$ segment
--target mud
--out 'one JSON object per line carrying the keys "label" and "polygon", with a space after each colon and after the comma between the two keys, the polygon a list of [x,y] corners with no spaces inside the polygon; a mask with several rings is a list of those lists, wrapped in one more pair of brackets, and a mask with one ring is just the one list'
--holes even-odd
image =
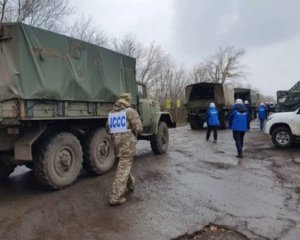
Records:
{"label": "mud", "polygon": [[233,230],[228,228],[215,225],[210,225],[203,227],[205,228],[192,234],[186,234],[177,238],[171,240],[187,240],[191,239],[206,240],[248,240],[248,238],[242,234]]}
{"label": "mud", "polygon": [[220,226],[224,226],[251,239],[299,239],[300,233],[300,157],[299,146],[285,150],[276,149],[272,144],[270,138],[259,131],[256,121],[245,138],[245,159],[235,159],[236,152],[231,132],[227,130],[219,132],[218,144],[205,141],[205,130],[193,131],[187,125],[170,131],[170,147],[166,154],[158,156],[152,154],[149,142],[141,141],[138,145],[138,153],[133,165],[133,173],[136,178],[136,190],[127,197],[127,203],[117,207],[109,207],[108,200],[116,169],[103,176],[90,177],[83,171],[75,185],[60,191],[48,191],[39,187],[34,180],[33,172],[24,167],[18,169],[5,181],[0,182],[0,239],[134,239],[173,239],[186,233],[192,234],[211,223]]}

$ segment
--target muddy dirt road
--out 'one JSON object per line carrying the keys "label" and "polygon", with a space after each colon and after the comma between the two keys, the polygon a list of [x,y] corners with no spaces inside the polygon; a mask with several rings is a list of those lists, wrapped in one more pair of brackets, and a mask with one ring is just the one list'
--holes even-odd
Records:
{"label": "muddy dirt road", "polygon": [[143,141],[138,144],[138,155],[133,166],[133,174],[137,177],[136,191],[127,197],[127,204],[113,208],[108,206],[108,198],[114,176],[115,170],[103,176],[93,178],[86,175],[84,170],[75,185],[60,191],[44,191],[35,183],[32,172],[25,168],[17,168],[11,177],[0,183],[0,239],[145,239],[154,240],[175,238],[186,233],[198,231],[210,223],[225,226],[236,230],[252,239],[300,239],[300,146],[286,150],[279,150],[274,148],[268,136],[262,135],[255,122],[252,131],[246,135],[245,158],[237,159],[230,130],[219,131],[219,140],[217,144],[205,141],[205,131],[192,131],[189,126],[181,127],[170,131],[170,144],[168,153],[157,157],[152,154],[149,143]]}

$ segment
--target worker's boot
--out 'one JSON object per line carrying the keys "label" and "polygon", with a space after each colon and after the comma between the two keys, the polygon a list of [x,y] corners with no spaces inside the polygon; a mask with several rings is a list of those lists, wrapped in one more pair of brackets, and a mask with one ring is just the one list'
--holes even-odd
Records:
{"label": "worker's boot", "polygon": [[126,192],[133,192],[135,187],[135,178],[131,175],[133,174],[130,174],[126,187]]}
{"label": "worker's boot", "polygon": [[111,206],[115,206],[120,205],[126,202],[126,198],[123,197],[117,200],[112,200],[111,198],[110,203]]}

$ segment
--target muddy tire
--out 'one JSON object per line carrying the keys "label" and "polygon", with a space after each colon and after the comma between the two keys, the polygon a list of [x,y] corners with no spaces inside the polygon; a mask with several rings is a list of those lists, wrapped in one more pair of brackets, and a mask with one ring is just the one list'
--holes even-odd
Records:
{"label": "muddy tire", "polygon": [[89,132],[83,140],[83,167],[89,174],[94,175],[100,175],[105,173],[109,171],[113,167],[115,159],[111,137],[104,128],[101,128],[96,130]]}
{"label": "muddy tire", "polygon": [[201,129],[203,128],[204,122],[202,121],[200,121],[196,118],[191,118],[190,121],[190,126],[192,130],[196,130]]}
{"label": "muddy tire", "polygon": [[272,141],[275,146],[279,148],[287,148],[293,145],[294,141],[294,137],[290,131],[287,127],[279,127],[272,131]]}
{"label": "muddy tire", "polygon": [[28,168],[32,170],[34,169],[34,165],[32,161],[28,162],[27,161],[24,165]]}
{"label": "muddy tire", "polygon": [[14,170],[16,166],[16,163],[15,165],[14,160],[12,154],[2,153],[0,153],[0,179],[4,179],[8,177]]}
{"label": "muddy tire", "polygon": [[219,118],[220,124],[220,129],[226,129],[227,126],[225,125],[227,125],[226,122],[225,116],[225,112],[220,112]]}
{"label": "muddy tire", "polygon": [[82,149],[79,141],[73,134],[66,132],[62,132],[64,133],[59,133],[48,140],[41,143],[38,149],[35,153],[34,160],[34,172],[37,180],[43,185],[53,189],[60,189],[66,187],[70,185],[75,181],[79,174],[81,169],[82,163]]}
{"label": "muddy tire", "polygon": [[166,123],[164,122],[160,122],[158,128],[158,133],[153,135],[150,141],[151,147],[154,154],[160,154],[165,153],[168,147],[169,143],[169,136],[168,127]]}
{"label": "muddy tire", "polygon": [[204,121],[199,121],[198,125],[199,129],[203,129],[204,127]]}

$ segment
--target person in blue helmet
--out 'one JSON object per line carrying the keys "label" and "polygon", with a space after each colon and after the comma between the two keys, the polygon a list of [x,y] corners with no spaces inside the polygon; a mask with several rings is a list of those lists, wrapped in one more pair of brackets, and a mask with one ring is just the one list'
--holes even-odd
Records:
{"label": "person in blue helmet", "polygon": [[206,117],[207,127],[206,141],[209,141],[211,131],[213,130],[213,135],[214,141],[212,142],[217,143],[217,130],[220,125],[219,117],[218,115],[218,111],[216,107],[215,103],[210,103],[209,107],[207,111]]}
{"label": "person in blue helmet", "polygon": [[262,132],[263,129],[265,120],[267,119],[268,112],[266,107],[264,103],[261,103],[257,110],[258,112],[258,117],[260,121],[260,128]]}
{"label": "person in blue helmet", "polygon": [[267,116],[269,116],[270,110],[270,105],[268,101],[267,100],[264,104],[265,107],[267,111]]}
{"label": "person in blue helmet", "polygon": [[246,100],[245,99],[244,104],[247,110],[250,117],[250,121],[251,121],[252,111],[252,109],[250,105],[248,100]]}
{"label": "person in blue helmet", "polygon": [[276,108],[275,104],[271,101],[270,103],[270,107],[269,114],[275,113],[276,112]]}
{"label": "person in blue helmet", "polygon": [[235,106],[228,114],[225,119],[230,123],[229,125],[233,132],[233,136],[237,150],[237,156],[235,157],[242,158],[243,158],[243,146],[245,133],[249,130],[250,126],[250,117],[246,108],[243,103],[244,102],[240,99],[236,99]]}

